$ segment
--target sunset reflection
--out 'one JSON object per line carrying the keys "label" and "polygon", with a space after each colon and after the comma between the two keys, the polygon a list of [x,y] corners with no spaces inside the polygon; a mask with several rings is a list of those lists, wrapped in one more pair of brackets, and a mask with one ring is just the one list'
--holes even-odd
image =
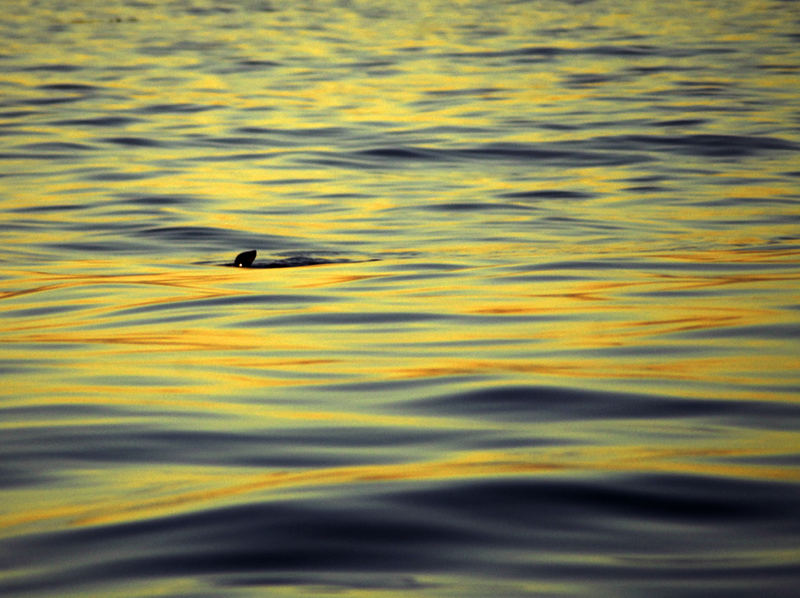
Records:
{"label": "sunset reflection", "polygon": [[422,2],[199,0],[142,4],[113,0],[102,4],[9,1],[0,29],[0,214],[0,596],[299,596],[335,593],[416,598],[510,596],[790,595],[799,584],[796,527],[800,490],[798,166],[798,50],[794,3],[751,0],[717,7],[701,2]]}

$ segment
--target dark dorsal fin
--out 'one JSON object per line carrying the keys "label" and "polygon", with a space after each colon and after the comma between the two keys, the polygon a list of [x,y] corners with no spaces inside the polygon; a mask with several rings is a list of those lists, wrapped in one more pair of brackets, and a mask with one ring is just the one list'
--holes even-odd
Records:
{"label": "dark dorsal fin", "polygon": [[244,251],[235,257],[234,266],[239,267],[250,267],[255,259],[257,254],[256,250]]}

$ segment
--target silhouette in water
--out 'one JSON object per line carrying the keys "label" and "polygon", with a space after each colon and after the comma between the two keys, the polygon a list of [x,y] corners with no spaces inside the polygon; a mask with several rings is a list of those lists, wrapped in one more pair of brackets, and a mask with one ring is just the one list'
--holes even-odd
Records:
{"label": "silhouette in water", "polygon": [[251,250],[243,252],[236,256],[234,262],[234,266],[239,267],[249,267],[252,265],[257,254],[257,250]]}
{"label": "silhouette in water", "polygon": [[233,267],[254,268],[277,268],[296,267],[336,263],[347,263],[351,260],[332,260],[307,256],[296,256],[275,260],[268,262],[254,263],[257,254],[257,250],[250,250],[238,254],[232,264],[225,264]]}

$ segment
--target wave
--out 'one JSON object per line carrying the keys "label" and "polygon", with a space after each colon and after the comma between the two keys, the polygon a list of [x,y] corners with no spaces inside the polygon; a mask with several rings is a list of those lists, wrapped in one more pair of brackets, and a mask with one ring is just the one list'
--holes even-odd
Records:
{"label": "wave", "polygon": [[[256,502],[134,522],[33,535],[6,540],[0,564],[19,573],[0,582],[0,591],[13,595],[85,588],[135,581],[152,583],[170,579],[203,579],[214,595],[223,595],[233,587],[309,587],[323,583],[346,590],[373,585],[378,576],[389,586],[447,588],[448,575],[470,575],[478,585],[489,582],[512,590],[516,584],[555,583],[572,585],[571,595],[584,595],[591,588],[617,594],[667,596],[718,593],[735,586],[738,592],[788,596],[798,577],[791,564],[771,555],[794,546],[797,526],[785,524],[796,515],[800,492],[797,485],[722,479],[702,476],[638,475],[622,477],[538,480],[515,478],[441,483],[369,486],[356,493]],[[23,569],[32,562],[47,563],[42,569]],[[758,530],[770,527],[769,539],[762,539]],[[685,533],[698,525],[703,533]]]}

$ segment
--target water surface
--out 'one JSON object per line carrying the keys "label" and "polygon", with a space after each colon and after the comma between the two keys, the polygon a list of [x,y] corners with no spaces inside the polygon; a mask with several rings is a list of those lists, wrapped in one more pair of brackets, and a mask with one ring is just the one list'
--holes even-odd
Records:
{"label": "water surface", "polygon": [[[417,2],[110,1],[103,4],[11,1],[0,29],[0,497],[0,594],[17,596],[290,596],[336,594],[385,596],[790,596],[800,581],[800,362],[800,100],[799,16],[794,2]],[[319,261],[317,265],[279,269],[222,267],[246,249],[258,249],[260,260]]]}

